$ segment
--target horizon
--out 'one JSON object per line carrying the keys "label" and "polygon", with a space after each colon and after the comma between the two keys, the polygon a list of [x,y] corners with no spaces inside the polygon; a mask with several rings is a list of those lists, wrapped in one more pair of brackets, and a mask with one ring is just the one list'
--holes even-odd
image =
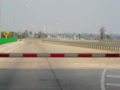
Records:
{"label": "horizon", "polygon": [[106,33],[111,34],[120,34],[119,29],[120,31],[120,10],[119,12],[120,4],[119,6],[120,1],[116,0],[99,0],[101,1],[95,0],[90,0],[92,1],[86,0],[59,0],[61,1],[55,0],[44,0],[46,1],[40,0],[1,0],[1,26],[0,28],[3,32],[3,30],[10,31],[15,31],[15,32],[27,30],[35,32],[42,31],[46,33],[88,33],[99,34],[99,29],[104,26],[106,30]]}

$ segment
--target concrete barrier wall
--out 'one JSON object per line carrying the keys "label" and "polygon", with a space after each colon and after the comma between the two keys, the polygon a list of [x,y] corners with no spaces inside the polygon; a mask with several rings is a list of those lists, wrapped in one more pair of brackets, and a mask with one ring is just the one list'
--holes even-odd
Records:
{"label": "concrete barrier wall", "polygon": [[86,42],[82,41],[72,41],[68,40],[70,41],[64,40],[44,40],[42,41],[52,42],[50,43],[60,44],[73,46],[77,46],[81,47],[94,49],[103,50],[111,51],[120,52],[120,44],[116,43],[118,44],[114,43],[116,44],[111,43],[107,43],[103,42],[105,43],[97,42],[88,42],[84,41]]}

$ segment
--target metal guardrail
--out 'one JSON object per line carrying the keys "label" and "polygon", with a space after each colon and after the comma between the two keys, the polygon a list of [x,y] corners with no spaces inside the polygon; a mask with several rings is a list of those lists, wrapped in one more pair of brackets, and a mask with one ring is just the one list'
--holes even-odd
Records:
{"label": "metal guardrail", "polygon": [[107,43],[103,42],[105,43],[97,42],[93,42],[79,41],[74,41],[60,40],[42,40],[45,41],[54,43],[58,44],[56,43],[60,44],[69,45],[82,47],[94,49],[102,50],[106,50],[111,51],[120,52],[120,44],[113,44],[115,43],[111,44]]}

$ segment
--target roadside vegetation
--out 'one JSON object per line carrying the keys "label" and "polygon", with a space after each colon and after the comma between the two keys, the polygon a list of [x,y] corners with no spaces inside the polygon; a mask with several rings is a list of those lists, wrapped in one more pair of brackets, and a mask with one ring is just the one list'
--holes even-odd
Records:
{"label": "roadside vegetation", "polygon": [[14,42],[18,40],[17,38],[1,38],[0,41],[0,45],[3,44],[11,42]]}
{"label": "roadside vegetation", "polygon": [[21,39],[21,35],[17,33],[13,32],[7,32],[10,34],[6,37],[4,36],[4,32],[1,32],[0,41],[0,45],[3,44],[13,42],[15,42],[19,39]]}

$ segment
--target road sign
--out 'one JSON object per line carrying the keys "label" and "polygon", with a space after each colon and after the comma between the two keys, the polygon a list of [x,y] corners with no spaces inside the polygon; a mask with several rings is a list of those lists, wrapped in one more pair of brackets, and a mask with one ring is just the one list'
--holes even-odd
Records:
{"label": "road sign", "polygon": [[7,38],[9,34],[9,32],[4,32],[3,35]]}

